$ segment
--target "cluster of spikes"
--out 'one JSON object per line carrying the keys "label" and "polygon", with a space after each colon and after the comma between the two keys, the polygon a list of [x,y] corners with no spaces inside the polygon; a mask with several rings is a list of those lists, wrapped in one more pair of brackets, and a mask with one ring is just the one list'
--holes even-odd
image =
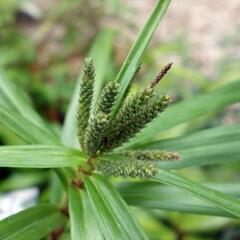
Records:
{"label": "cluster of spikes", "polygon": [[[130,86],[127,92],[123,104],[116,116],[111,120],[112,109],[119,93],[120,86],[118,82],[114,81],[107,82],[102,90],[100,95],[95,104],[93,104],[93,98],[95,78],[95,71],[92,59],[86,59],[82,72],[77,117],[79,142],[82,149],[89,157],[94,158],[111,152],[132,138],[150,122],[166,109],[167,106],[171,103],[172,99],[170,95],[158,96],[154,93],[154,88],[165,75],[171,67],[172,63],[165,66],[153,81],[144,89],[139,91],[133,95],[129,94]],[[112,176],[133,177],[147,178],[156,174],[158,170],[157,162],[162,161],[176,160],[179,158],[177,153],[168,152],[156,150],[140,151],[133,151],[117,152],[123,159],[101,160],[97,160],[95,165],[96,169],[106,175]],[[138,68],[134,77],[136,76],[137,72],[140,68]]]}

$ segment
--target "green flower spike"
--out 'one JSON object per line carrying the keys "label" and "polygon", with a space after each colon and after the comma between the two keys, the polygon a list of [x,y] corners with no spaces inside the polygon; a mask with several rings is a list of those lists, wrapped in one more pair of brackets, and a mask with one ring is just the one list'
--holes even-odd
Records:
{"label": "green flower spike", "polygon": [[122,107],[114,120],[107,130],[103,138],[102,147],[101,151],[104,152],[110,151],[119,146],[123,143],[127,141],[138,133],[146,124],[150,122],[161,112],[165,110],[165,109],[172,100],[171,96],[167,95],[162,97],[155,96],[153,89],[166,74],[171,67],[173,63],[170,63],[163,68],[157,76],[150,84],[150,85],[143,90],[138,92],[134,95],[127,98],[124,103]]}
{"label": "green flower spike", "polygon": [[84,150],[84,144],[86,131],[88,124],[90,116],[92,102],[94,87],[95,70],[93,64],[93,60],[91,59],[86,59],[84,65],[82,73],[81,84],[80,82],[81,88],[80,86],[79,101],[78,107],[77,118],[78,132],[79,142],[83,150]]}
{"label": "green flower spike", "polygon": [[96,169],[104,174],[108,176],[113,176],[117,177],[119,176],[123,177],[142,178],[148,178],[157,174],[158,172],[158,167],[156,163],[154,162],[149,161],[135,160],[130,159],[128,160],[105,160],[99,161],[96,165]]}
{"label": "green flower spike", "polygon": [[103,129],[105,129],[107,124],[107,115],[102,112],[99,112],[92,120],[91,118],[89,125],[87,129],[85,140],[84,147],[86,150],[87,154],[93,157],[95,157],[97,154],[100,142],[101,136]]}
{"label": "green flower spike", "polygon": [[101,142],[101,138],[108,124],[108,122],[112,108],[119,90],[119,84],[113,81],[109,81],[106,85],[102,91],[102,93],[100,96],[95,109],[93,116],[90,120],[89,126],[87,130],[85,142],[85,148],[87,152],[90,156],[96,156]]}

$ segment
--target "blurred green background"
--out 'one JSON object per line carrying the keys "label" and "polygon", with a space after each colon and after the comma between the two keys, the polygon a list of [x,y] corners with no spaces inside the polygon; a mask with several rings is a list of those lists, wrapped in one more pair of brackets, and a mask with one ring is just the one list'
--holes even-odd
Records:
{"label": "blurred green background", "polygon": [[[102,47],[110,54],[111,60],[109,64],[97,67],[107,68],[107,76],[106,81],[114,78],[139,30],[143,25],[156,1],[98,0],[73,0],[69,1],[55,0],[0,0],[0,67],[5,69],[10,79],[27,92],[31,97],[35,107],[42,116],[58,131],[61,125],[84,59],[94,46],[95,41],[102,41]],[[143,61],[141,70],[134,82],[134,89],[145,86],[157,74],[161,67],[170,62],[174,62],[173,68],[157,89],[158,93],[169,92],[175,96],[175,101],[190,98],[236,79],[240,76],[240,20],[239,16],[240,4],[237,0],[224,1],[218,0],[209,1],[205,0],[195,1],[183,0],[172,2],[168,11],[153,39]],[[153,239],[174,240],[190,240],[211,239],[234,240],[240,239],[240,228],[238,222],[224,218],[200,216],[159,211],[154,211],[148,214],[139,210],[138,214]],[[0,192],[7,192],[13,189],[24,188],[38,184],[42,193],[39,201],[43,201],[48,191],[47,181],[49,176],[47,171],[34,172],[23,170],[19,171],[0,169]],[[214,126],[239,122],[240,118],[240,105],[236,104],[221,112],[204,116],[165,133],[163,137],[175,136]],[[240,168],[236,163],[226,165],[212,166],[182,170],[186,174],[199,181],[209,181],[213,180],[221,182],[240,179],[239,172]],[[0,144],[17,144],[21,141],[10,132],[0,126]]]}

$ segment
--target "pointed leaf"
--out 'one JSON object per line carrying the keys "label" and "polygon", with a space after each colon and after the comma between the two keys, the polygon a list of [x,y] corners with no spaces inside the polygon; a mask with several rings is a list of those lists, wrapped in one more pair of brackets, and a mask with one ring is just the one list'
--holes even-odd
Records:
{"label": "pointed leaf", "polygon": [[1,221],[0,222],[0,239],[9,240],[37,240],[41,239],[49,234],[54,231],[62,227],[65,223],[65,217],[61,214],[59,210],[52,205],[38,205],[40,206],[33,207],[22,211]]}
{"label": "pointed leaf", "polygon": [[40,128],[39,126],[20,115],[21,114],[6,109],[0,108],[0,123],[11,130],[17,135],[23,139],[26,143],[37,144],[35,143],[52,144],[58,144],[59,142],[57,138],[50,132],[43,128]]}
{"label": "pointed leaf", "polygon": [[137,148],[146,149],[158,149],[179,150],[183,150],[190,149],[198,147],[208,146],[212,145],[216,145],[228,142],[228,143],[233,142],[240,141],[240,124],[235,124],[233,125],[225,125],[207,129],[195,132],[192,134],[175,138],[163,140],[150,141],[144,144],[137,146]]}
{"label": "pointed leaf", "polygon": [[[146,181],[142,182],[118,184],[117,188],[121,194],[128,204],[140,207],[149,208],[161,209],[170,211],[174,211],[186,213],[201,214],[205,215],[220,216],[226,217],[237,218],[234,215],[223,210],[206,203],[205,202],[173,188],[154,182],[150,181]],[[223,191],[226,193],[229,193],[240,196],[240,185],[236,183],[232,184],[230,183],[221,185],[219,184],[208,184],[206,185]]]}
{"label": "pointed leaf", "polygon": [[240,218],[240,199],[235,198],[223,193],[200,184],[196,183],[181,176],[175,173],[164,170],[160,170],[162,171],[156,176],[152,178],[153,180],[170,185],[176,187],[181,190],[189,193],[196,197],[213,205],[220,209],[221,209],[227,212]]}
{"label": "pointed leaf", "polygon": [[113,117],[115,116],[119,109],[121,105],[125,95],[125,91],[126,91],[142,59],[144,53],[155,31],[158,26],[160,21],[164,15],[170,3],[170,0],[158,0],[158,1],[148,20],[147,21],[139,34],[135,42],[132,46],[125,61],[122,66],[116,78],[117,82],[121,83],[120,88],[120,93],[117,99],[116,104],[113,110]]}

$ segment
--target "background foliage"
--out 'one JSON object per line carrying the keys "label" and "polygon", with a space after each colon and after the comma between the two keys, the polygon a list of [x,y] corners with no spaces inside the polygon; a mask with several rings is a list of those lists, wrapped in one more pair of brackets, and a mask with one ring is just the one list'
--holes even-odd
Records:
{"label": "background foliage", "polygon": [[[128,82],[136,67],[143,49],[145,48],[159,16],[153,17],[149,32],[141,38],[129,56],[133,68],[126,67],[117,75],[132,41],[131,36],[127,35],[128,29],[134,31],[141,29],[129,19],[124,18],[124,14],[131,14],[134,9],[120,1],[113,0],[107,1],[77,1],[53,3],[47,10],[41,11],[37,1],[18,1],[13,0],[0,2],[0,66],[5,70],[0,75],[0,124],[1,145],[36,144],[42,143],[47,146],[17,146],[13,148],[7,146],[1,147],[2,151],[0,157],[1,167],[23,167],[23,169],[7,168],[0,168],[1,177],[0,189],[3,195],[10,191],[35,186],[40,189],[39,202],[45,204],[34,208],[13,219],[15,230],[11,237],[5,224],[0,226],[1,238],[15,239],[21,233],[22,239],[32,239],[36,232],[43,236],[47,225],[50,232],[61,227],[66,220],[49,202],[56,203],[59,199],[58,178],[48,169],[39,170],[30,168],[60,167],[73,166],[83,161],[84,156],[73,150],[52,146],[59,142],[61,126],[74,90],[75,81],[78,77],[83,58],[87,55],[95,58],[97,80],[95,100],[105,82],[116,77],[123,82],[122,89],[126,88]],[[173,69],[157,90],[163,93],[170,91],[174,93],[176,103],[161,117],[160,124],[155,122],[123,148],[162,148],[179,152],[182,157],[181,162],[162,164],[163,173],[148,182],[142,182],[119,179],[112,179],[115,185],[128,204],[142,208],[134,208],[134,214],[139,220],[150,239],[222,239],[231,240],[240,238],[239,221],[235,219],[240,213],[239,201],[229,196],[239,197],[239,97],[239,59],[230,55],[216,63],[212,74],[203,71],[189,52],[191,48],[183,32],[169,40],[160,36],[154,38],[142,60],[143,67],[135,82],[133,91],[146,85],[164,64],[170,61],[175,61]],[[135,236],[134,239],[141,239],[135,221],[123,222],[129,210],[122,211],[118,209],[128,209],[125,203],[107,206],[104,203],[112,198],[120,198],[114,189],[98,174],[86,179],[86,192],[79,193],[73,188],[68,188],[71,222],[76,224],[70,229],[73,236],[84,236],[87,240],[97,235],[100,240],[104,237],[112,240],[121,233],[118,221],[126,231],[127,236]],[[65,121],[61,141],[68,146],[76,146],[73,124],[75,106],[73,101]],[[223,36],[222,42],[226,45],[234,46],[238,38],[233,33],[232,37]],[[82,217],[96,232],[78,228]],[[22,219],[35,230],[34,234],[25,231],[21,224]],[[182,192],[177,189],[204,196],[200,200]],[[181,176],[167,171],[167,169],[178,169],[177,173],[194,181],[190,182]],[[210,188],[229,194],[223,196],[209,190]],[[44,121],[29,106],[31,102]],[[97,221],[91,218],[93,212],[97,213]],[[37,156],[33,158],[25,156],[25,152]],[[201,182],[206,188],[200,188],[195,182]],[[117,215],[117,219],[111,217],[112,210]],[[21,92],[20,88],[27,92],[30,98]],[[15,159],[10,154],[17,154],[19,158]],[[61,238],[68,239],[68,232]],[[94,201],[101,205],[98,210]],[[153,135],[158,125],[158,134]],[[165,183],[172,186],[162,185],[157,182]],[[114,26],[110,26],[109,21],[114,22]],[[54,192],[50,193],[54,184]]]}

